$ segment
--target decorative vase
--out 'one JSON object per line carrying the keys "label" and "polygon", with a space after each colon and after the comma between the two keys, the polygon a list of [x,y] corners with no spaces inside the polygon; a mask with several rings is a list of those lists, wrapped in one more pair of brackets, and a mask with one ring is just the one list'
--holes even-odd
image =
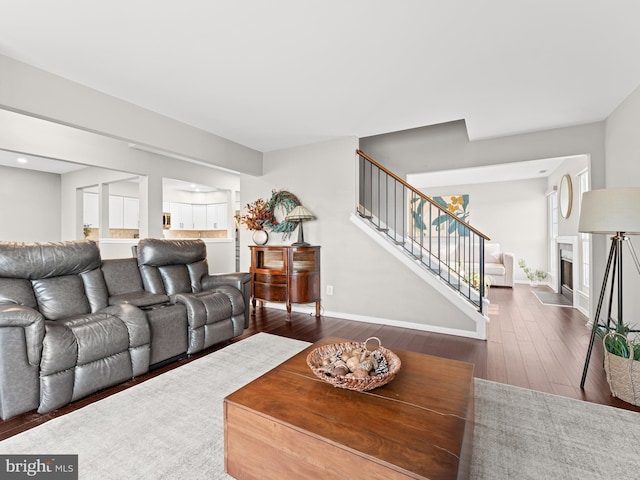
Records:
{"label": "decorative vase", "polygon": [[257,245],[265,245],[268,241],[268,233],[264,230],[255,230],[252,236],[252,238],[253,242]]}
{"label": "decorative vase", "polygon": [[531,287],[535,288],[539,286],[539,280],[537,279],[533,279],[529,281],[531,282],[530,283]]}

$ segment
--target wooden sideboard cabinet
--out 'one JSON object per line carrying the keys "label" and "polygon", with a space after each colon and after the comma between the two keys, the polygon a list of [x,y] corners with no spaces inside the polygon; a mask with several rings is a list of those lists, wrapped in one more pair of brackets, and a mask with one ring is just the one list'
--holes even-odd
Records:
{"label": "wooden sideboard cabinet", "polygon": [[315,316],[320,317],[320,246],[250,246],[251,252],[251,292],[253,308],[257,307],[256,302],[282,302],[286,304],[287,318],[290,318],[291,304],[315,303]]}

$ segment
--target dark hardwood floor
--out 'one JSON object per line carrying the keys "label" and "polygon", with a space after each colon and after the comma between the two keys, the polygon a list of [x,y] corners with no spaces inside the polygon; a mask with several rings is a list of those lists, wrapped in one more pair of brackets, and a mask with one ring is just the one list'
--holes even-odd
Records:
{"label": "dark hardwood floor", "polygon": [[[602,343],[596,342],[584,391],[579,386],[591,331],[585,325],[588,318],[573,308],[547,306],[540,303],[529,285],[516,285],[514,289],[493,287],[489,292],[490,305],[489,314],[490,319],[488,341],[483,341],[407,329],[326,317],[316,318],[310,315],[293,313],[291,322],[287,321],[284,310],[272,309],[258,309],[248,329],[230,343],[239,341],[258,332],[264,332],[311,342],[330,336],[362,341],[371,336],[379,336],[384,346],[392,350],[406,350],[454,359],[475,364],[475,377],[549,393],[640,412],[640,408],[611,397],[603,367]],[[105,390],[48,414],[42,415],[30,412],[0,422],[0,440],[11,436],[113,394],[228,345],[224,343],[193,356],[175,362],[121,385]]]}

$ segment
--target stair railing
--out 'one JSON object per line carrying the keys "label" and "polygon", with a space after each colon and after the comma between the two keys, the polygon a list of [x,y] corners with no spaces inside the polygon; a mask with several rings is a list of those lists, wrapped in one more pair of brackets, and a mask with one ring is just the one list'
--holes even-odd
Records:
{"label": "stair railing", "polygon": [[459,204],[463,198],[457,197],[452,204],[439,203],[416,189],[358,149],[358,198],[357,213],[422,266],[437,276],[483,313],[483,303],[487,286],[484,268],[484,244],[490,238],[451,212],[467,206]]}

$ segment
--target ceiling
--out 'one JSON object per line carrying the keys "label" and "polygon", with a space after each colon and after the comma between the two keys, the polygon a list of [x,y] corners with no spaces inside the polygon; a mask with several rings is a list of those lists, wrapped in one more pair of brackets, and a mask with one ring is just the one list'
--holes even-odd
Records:
{"label": "ceiling", "polygon": [[78,164],[25,154],[12,152],[4,150],[0,150],[0,165],[9,167],[26,169],[57,174],[62,174],[85,168],[87,165]]}
{"label": "ceiling", "polygon": [[603,120],[640,84],[640,64],[637,60],[640,43],[640,2],[633,0],[448,0],[322,0],[180,0],[109,0],[0,0],[0,53],[263,152],[347,136],[367,136],[464,119],[472,140]]}
{"label": "ceiling", "polygon": [[435,171],[407,175],[407,182],[416,188],[421,189],[445,186],[479,184],[537,178],[547,178],[553,173],[566,161],[576,157],[561,157],[484,166],[463,168],[453,170]]}

